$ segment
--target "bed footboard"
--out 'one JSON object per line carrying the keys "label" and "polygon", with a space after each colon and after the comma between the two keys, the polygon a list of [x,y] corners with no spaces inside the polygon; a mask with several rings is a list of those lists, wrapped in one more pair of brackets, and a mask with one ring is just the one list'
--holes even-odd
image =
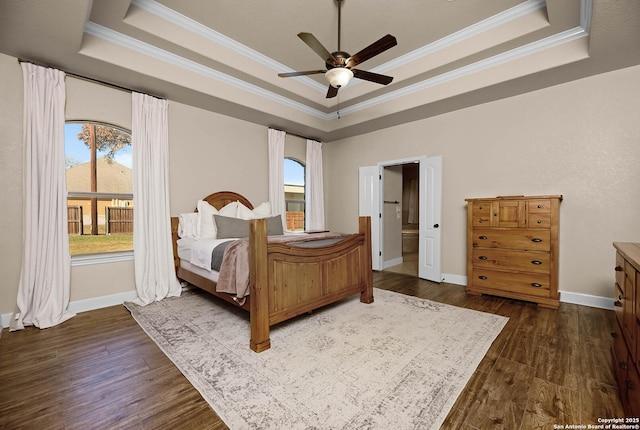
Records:
{"label": "bed footboard", "polygon": [[270,348],[269,330],[270,326],[358,293],[362,303],[373,303],[373,289],[371,261],[370,217],[359,217],[359,232],[336,244],[321,248],[304,248],[289,244],[267,243],[266,220],[252,220],[250,227],[249,261],[250,265],[250,307],[251,335],[250,346],[253,351],[260,352]]}

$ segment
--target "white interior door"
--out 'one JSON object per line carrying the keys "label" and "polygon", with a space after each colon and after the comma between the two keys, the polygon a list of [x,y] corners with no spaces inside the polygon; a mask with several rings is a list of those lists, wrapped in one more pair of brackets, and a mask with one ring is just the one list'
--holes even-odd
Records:
{"label": "white interior door", "polygon": [[442,156],[433,157],[420,159],[420,169],[419,200],[420,208],[418,276],[421,278],[437,282],[441,282],[441,204],[442,170]]}
{"label": "white interior door", "polygon": [[381,251],[382,247],[381,226],[381,192],[382,166],[367,166],[359,168],[359,216],[371,216],[372,270],[382,270],[382,255]]}

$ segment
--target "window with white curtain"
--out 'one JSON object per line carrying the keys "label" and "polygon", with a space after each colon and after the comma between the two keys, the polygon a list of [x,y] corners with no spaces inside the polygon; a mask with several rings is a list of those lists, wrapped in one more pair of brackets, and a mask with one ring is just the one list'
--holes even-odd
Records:
{"label": "window with white curtain", "polygon": [[287,231],[303,231],[305,228],[305,165],[302,163],[292,158],[285,158],[283,167],[284,171],[284,184],[286,217],[286,225]]}
{"label": "window with white curtain", "polygon": [[70,252],[72,256],[90,255],[133,251],[133,194],[131,132],[109,124],[90,122],[74,122],[65,123],[65,165],[66,169],[68,225]]}

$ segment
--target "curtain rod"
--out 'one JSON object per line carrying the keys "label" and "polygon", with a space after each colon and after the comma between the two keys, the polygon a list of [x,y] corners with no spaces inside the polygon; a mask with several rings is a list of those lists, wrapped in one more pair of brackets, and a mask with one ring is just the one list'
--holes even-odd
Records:
{"label": "curtain rod", "polygon": [[66,71],[52,66],[39,63],[29,60],[22,59],[18,58],[18,63],[30,63],[42,67],[50,68],[54,68],[63,72],[67,76],[93,83],[99,84],[104,86],[123,91],[130,92],[134,92],[143,93],[152,96],[156,98],[165,100],[165,97],[160,97],[153,94],[149,94],[148,92],[144,92],[108,82]]}
{"label": "curtain rod", "polygon": [[307,140],[313,140],[319,142],[323,142],[319,139],[311,137],[303,136],[299,134],[291,132],[284,130],[279,129],[274,127],[268,127],[275,130],[276,130],[285,132],[288,136],[289,135]]}

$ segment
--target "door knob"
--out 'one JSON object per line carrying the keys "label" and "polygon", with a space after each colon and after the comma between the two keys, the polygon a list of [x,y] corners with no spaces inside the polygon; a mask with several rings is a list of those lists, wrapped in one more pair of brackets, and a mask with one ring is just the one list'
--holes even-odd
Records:
{"label": "door knob", "polygon": [[434,224],[433,228],[439,228],[439,224]]}

